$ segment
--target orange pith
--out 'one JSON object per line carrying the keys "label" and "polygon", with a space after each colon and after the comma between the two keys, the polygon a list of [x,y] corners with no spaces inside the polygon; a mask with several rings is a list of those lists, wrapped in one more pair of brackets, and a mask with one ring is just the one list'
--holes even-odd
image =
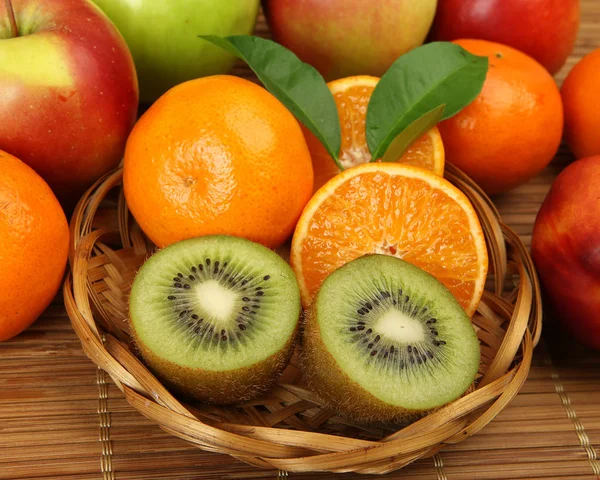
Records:
{"label": "orange pith", "polygon": [[475,212],[464,194],[447,181],[423,169],[396,163],[372,163],[352,168],[337,176],[320,189],[306,206],[297,226],[292,243],[291,262],[299,281],[304,306],[308,305],[327,275],[347,262],[368,253],[383,253],[397,256],[427,271],[443,283],[454,295],[469,315],[474,313],[481,297],[487,272],[488,260],[484,237]]}
{"label": "orange pith", "polygon": [[[368,148],[366,138],[366,113],[371,94],[380,79],[370,76],[355,76],[333,81],[328,84],[335,100],[339,115],[342,138],[342,144],[339,157],[339,161],[344,169],[371,161],[371,155]],[[427,169],[442,177],[444,169],[444,149],[441,137],[437,127],[433,127],[424,135],[413,143],[398,162],[412,165]],[[341,171],[317,139],[304,129],[312,159],[315,176],[315,190],[321,186]]]}

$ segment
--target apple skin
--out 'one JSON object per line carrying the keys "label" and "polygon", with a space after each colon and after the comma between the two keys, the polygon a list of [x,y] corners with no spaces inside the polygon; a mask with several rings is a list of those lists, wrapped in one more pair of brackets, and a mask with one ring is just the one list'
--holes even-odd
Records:
{"label": "apple skin", "polygon": [[138,104],[138,90],[136,73],[132,58],[123,39],[107,17],[95,6],[86,0],[12,0],[20,36],[12,38],[7,8],[4,1],[0,1],[0,148],[25,162],[46,180],[64,205],[70,208],[81,193],[102,175],[117,165],[122,157],[127,137],[135,122]]}
{"label": "apple skin", "polygon": [[251,34],[256,22],[260,0],[93,0],[111,19],[123,35],[133,55],[140,81],[140,94],[142,103],[151,103],[173,86],[195,78],[229,72],[234,64],[235,58],[224,50],[198,38],[198,35],[214,35],[221,36]]}
{"label": "apple skin", "polygon": [[532,242],[532,256],[547,294],[548,299],[566,328],[582,343],[596,349],[600,349],[600,156],[594,156],[576,161],[570,165],[557,177],[541,207],[534,226]]}
{"label": "apple skin", "polygon": [[556,73],[563,65],[573,49],[579,28],[580,0],[440,0],[431,34],[433,40],[451,41],[462,38],[482,39],[502,43],[522,51],[533,57],[552,74]]}
{"label": "apple skin", "polygon": [[291,50],[302,60],[314,66],[328,81],[353,75],[366,75],[381,76],[398,57],[423,43],[431,26],[438,0],[263,0],[263,6],[274,40]]}

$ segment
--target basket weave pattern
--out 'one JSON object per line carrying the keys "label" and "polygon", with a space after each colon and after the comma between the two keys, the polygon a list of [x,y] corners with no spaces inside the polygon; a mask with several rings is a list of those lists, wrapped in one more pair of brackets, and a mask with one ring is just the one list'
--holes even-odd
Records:
{"label": "basket weave pattern", "polygon": [[70,273],[64,287],[65,307],[87,356],[109,374],[131,405],[166,431],[205,450],[228,454],[257,467],[297,472],[308,471],[352,472],[380,474],[396,470],[420,458],[435,455],[444,445],[460,442],[482,429],[514,398],[527,378],[534,348],[541,332],[541,302],[538,282],[531,259],[517,235],[502,223],[493,204],[474,183],[457,169],[448,164],[446,177],[467,195],[475,207],[485,233],[490,259],[490,278],[481,303],[473,319],[481,345],[481,365],[475,387],[460,399],[403,428],[357,425],[326,408],[314,394],[302,385],[294,357],[277,385],[264,396],[236,407],[221,407],[198,403],[186,404],[171,394],[136,357],[128,331],[127,297],[135,272],[154,249],[130,216],[120,187],[122,173],[120,169],[107,175],[94,185],[80,201],[71,221]]}

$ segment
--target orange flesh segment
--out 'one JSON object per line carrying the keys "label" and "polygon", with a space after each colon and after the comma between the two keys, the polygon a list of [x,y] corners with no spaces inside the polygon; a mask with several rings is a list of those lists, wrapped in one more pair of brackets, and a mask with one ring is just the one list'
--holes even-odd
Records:
{"label": "orange flesh segment", "polygon": [[[334,94],[334,98],[337,106],[341,123],[342,145],[339,160],[344,169],[364,163],[368,163],[372,159],[368,148],[366,138],[366,116],[368,105],[374,86],[368,86],[354,85]],[[435,146],[443,148],[440,135],[435,126],[433,131],[428,132],[413,143],[398,162],[427,169],[439,175],[443,175],[443,163],[439,164],[434,148],[434,141],[438,140]]]}
{"label": "orange flesh segment", "polygon": [[[300,280],[305,304],[309,303],[327,275],[344,264],[367,253],[383,253],[398,256],[432,274],[450,290],[469,315],[474,313],[482,293],[487,267],[487,254],[480,226],[471,207],[466,200],[469,211],[446,191],[417,176],[392,175],[379,171],[362,172],[348,179],[329,192],[309,218],[312,201],[308,205],[299,223],[307,222],[304,235],[297,229],[299,237],[294,239],[292,255],[301,268]],[[406,166],[408,173],[416,170]]]}
{"label": "orange flesh segment", "polygon": [[[439,175],[443,175],[444,164],[436,160],[434,149],[434,142],[438,141],[443,148],[437,127],[434,127],[436,132],[432,134],[431,131],[424,135],[412,144],[399,161],[401,163],[427,169]],[[438,139],[434,138],[437,133]]]}
{"label": "orange flesh segment", "polygon": [[[361,164],[370,162],[371,156],[366,139],[366,115],[369,101],[372,93],[378,81],[377,77],[359,76],[333,81],[328,84],[335,101],[339,115],[342,140],[339,161],[345,169]],[[429,170],[442,177],[444,171],[445,153],[441,137],[436,125],[412,144],[398,162],[415,166]],[[313,161],[313,165],[316,190],[341,171],[318,140],[305,129],[307,140]]]}
{"label": "orange flesh segment", "polygon": [[357,85],[348,88],[344,91],[338,92],[333,95],[338,109],[342,138],[342,143],[339,160],[344,169],[364,163],[368,163],[371,157],[366,140],[366,114],[369,101],[374,88],[373,86],[363,86]]}

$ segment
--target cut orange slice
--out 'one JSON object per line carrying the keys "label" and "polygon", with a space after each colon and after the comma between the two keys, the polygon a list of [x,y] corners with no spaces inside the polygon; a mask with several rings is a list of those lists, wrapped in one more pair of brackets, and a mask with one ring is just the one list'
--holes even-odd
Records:
{"label": "cut orange slice", "polygon": [[[365,128],[367,107],[372,93],[380,78],[369,76],[354,76],[333,81],[328,84],[336,102],[340,122],[342,137],[342,145],[339,160],[344,169],[371,161],[371,156],[367,145]],[[424,135],[413,143],[398,162],[427,169],[442,177],[444,170],[445,154],[441,136],[437,127],[433,127]],[[315,177],[315,190],[339,173],[340,169],[314,135],[304,128],[305,135],[312,158]]]}
{"label": "cut orange slice", "polygon": [[482,229],[473,207],[463,193],[446,180],[424,169],[396,163],[370,163],[349,169],[332,179],[317,192],[306,206],[297,225],[292,243],[291,263],[299,282],[304,306],[308,306],[326,277],[342,265],[365,254],[382,253],[399,257],[429,272],[447,287],[470,316],[474,313],[482,296],[488,267],[488,256]]}

